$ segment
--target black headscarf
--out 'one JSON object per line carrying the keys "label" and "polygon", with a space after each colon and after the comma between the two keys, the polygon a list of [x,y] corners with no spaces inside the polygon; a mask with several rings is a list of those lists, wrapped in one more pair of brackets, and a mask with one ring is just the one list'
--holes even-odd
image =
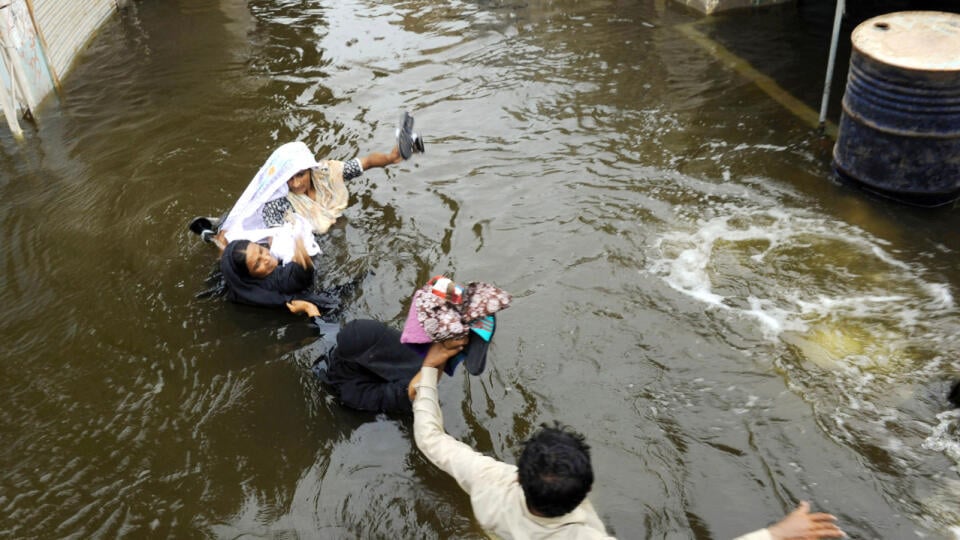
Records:
{"label": "black headscarf", "polygon": [[244,259],[243,263],[234,260],[236,251],[246,249],[250,242],[242,240],[229,242],[221,257],[220,267],[226,286],[226,294],[228,299],[235,302],[258,306],[273,307],[284,307],[287,302],[296,299],[309,301],[322,310],[331,310],[339,307],[339,300],[327,294],[319,294],[309,291],[313,284],[313,272],[295,263],[290,263],[276,268],[264,278],[257,278],[250,276]]}

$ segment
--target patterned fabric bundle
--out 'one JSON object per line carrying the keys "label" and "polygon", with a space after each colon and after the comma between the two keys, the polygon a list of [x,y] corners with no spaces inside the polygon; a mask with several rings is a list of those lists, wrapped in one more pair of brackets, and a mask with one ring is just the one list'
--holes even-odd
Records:
{"label": "patterned fabric bundle", "polygon": [[440,341],[466,336],[474,322],[508,307],[512,299],[510,294],[488,283],[482,282],[471,282],[464,288],[443,276],[436,276],[415,292],[408,317],[401,340],[404,343],[424,343]]}

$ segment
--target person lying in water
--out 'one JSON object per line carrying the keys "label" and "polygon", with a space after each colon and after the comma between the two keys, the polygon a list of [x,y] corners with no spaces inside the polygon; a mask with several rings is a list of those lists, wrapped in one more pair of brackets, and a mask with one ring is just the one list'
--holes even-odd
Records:
{"label": "person lying in water", "polygon": [[[294,240],[293,255],[285,265],[263,245],[245,240],[234,240],[225,245],[220,260],[220,268],[223,278],[227,299],[234,302],[263,307],[285,307],[293,313],[302,313],[307,302],[318,315],[321,310],[335,309],[340,302],[330,294],[312,292],[314,280],[314,264],[301,237]],[[302,303],[293,304],[294,300]]]}
{"label": "person lying in water", "polygon": [[346,161],[330,160],[318,161],[304,142],[289,142],[278,147],[263,164],[221,223],[216,218],[195,218],[190,225],[190,230],[209,240],[224,230],[226,241],[240,240],[261,241],[274,234],[270,229],[294,222],[296,229],[305,228],[291,218],[295,214],[311,234],[324,234],[341,214],[348,204],[349,193],[344,182],[358,177],[369,169],[386,167],[410,158],[413,153],[424,152],[423,138],[412,132],[413,118],[405,112],[402,117],[396,145],[388,152],[375,152]]}
{"label": "person lying in water", "polygon": [[344,182],[361,176],[364,171],[374,168],[382,168],[403,161],[397,145],[388,153],[373,153],[361,158],[355,158],[345,162],[333,160],[316,161],[303,143],[290,143],[278,149],[278,153],[289,153],[288,160],[297,170],[286,182],[287,191],[284,195],[266,202],[261,209],[262,220],[268,227],[279,226],[285,222],[288,214],[294,212],[303,217],[309,222],[314,234],[324,234],[341,214],[348,204],[349,193]]}
{"label": "person lying in water", "polygon": [[397,135],[397,143],[389,153],[374,153],[344,162],[334,160],[316,161],[303,143],[289,143],[278,150],[289,165],[285,171],[297,170],[286,182],[287,190],[285,196],[275,198],[265,203],[261,212],[264,223],[270,226],[278,226],[283,224],[287,215],[292,212],[302,216],[310,223],[314,234],[324,234],[347,206],[349,195],[344,182],[358,177],[371,168],[383,168],[410,158],[414,152],[424,152],[423,139],[413,132],[413,118],[407,113],[403,113]]}
{"label": "person lying in water", "polygon": [[319,319],[319,310],[307,302],[291,302],[290,311],[312,315],[320,330],[326,351],[313,366],[318,377],[346,407],[372,412],[408,413],[412,411],[412,390],[425,363],[443,363],[451,376],[460,360],[469,373],[476,375],[483,372],[487,351],[495,329],[495,313],[509,306],[511,298],[508,293],[486,283],[474,282],[462,287],[439,275],[415,292],[403,333],[379,321],[363,319],[351,321],[342,328]]}
{"label": "person lying in water", "polygon": [[[295,295],[312,298],[320,309],[328,309],[339,304],[328,294],[320,295],[308,293],[313,281],[313,266],[311,258],[321,252],[314,235],[325,233],[346,208],[349,196],[343,181],[357,177],[366,169],[383,167],[408,159],[415,152],[424,152],[422,139],[412,131],[413,119],[404,112],[397,138],[397,145],[388,153],[374,153],[345,162],[333,160],[318,162],[303,142],[293,142],[282,145],[271,154],[230,211],[223,220],[202,217],[193,219],[188,229],[220,247],[221,256],[220,264],[228,300],[259,306],[283,306]],[[244,257],[252,257],[271,272],[261,275],[261,269],[244,269]],[[298,246],[306,255],[297,252]]]}

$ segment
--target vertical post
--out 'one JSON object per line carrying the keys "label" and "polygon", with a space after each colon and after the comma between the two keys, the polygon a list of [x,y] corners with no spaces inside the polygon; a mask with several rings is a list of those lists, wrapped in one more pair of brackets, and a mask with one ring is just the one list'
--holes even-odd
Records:
{"label": "vertical post", "polygon": [[826,74],[824,87],[821,104],[819,120],[819,125],[822,129],[825,124],[834,68],[840,27],[845,8],[845,0],[836,0],[836,8],[833,27],[831,43]]}

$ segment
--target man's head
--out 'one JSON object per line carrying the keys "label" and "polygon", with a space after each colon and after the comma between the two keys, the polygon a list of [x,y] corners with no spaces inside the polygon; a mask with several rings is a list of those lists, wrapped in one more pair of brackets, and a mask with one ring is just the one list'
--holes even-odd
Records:
{"label": "man's head", "polygon": [[583,436],[556,422],[553,426],[543,425],[531,438],[526,441],[518,462],[518,470],[519,482],[525,496],[528,509],[537,514],[547,517],[555,517],[563,515],[575,509],[586,497],[593,483],[593,474],[588,446]]}

